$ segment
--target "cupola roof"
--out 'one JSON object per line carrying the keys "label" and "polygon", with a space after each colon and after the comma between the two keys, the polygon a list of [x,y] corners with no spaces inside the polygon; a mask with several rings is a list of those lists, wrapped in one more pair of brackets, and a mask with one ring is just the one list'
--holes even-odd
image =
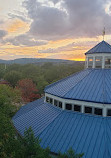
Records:
{"label": "cupola roof", "polygon": [[106,42],[103,40],[103,41],[99,43],[91,49],[85,53],[85,55],[89,54],[100,53],[111,53],[111,45]]}

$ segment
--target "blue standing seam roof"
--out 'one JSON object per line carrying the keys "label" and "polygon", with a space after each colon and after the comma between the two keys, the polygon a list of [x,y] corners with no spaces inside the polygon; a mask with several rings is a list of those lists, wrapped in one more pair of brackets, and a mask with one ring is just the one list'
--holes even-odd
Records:
{"label": "blue standing seam roof", "polygon": [[46,87],[45,90],[46,93],[66,99],[78,100],[82,101],[99,103],[106,104],[111,104],[111,69],[86,69],[80,72],[57,82],[51,85]]}
{"label": "blue standing seam roof", "polygon": [[104,41],[101,42],[91,49],[85,53],[85,55],[89,54],[100,53],[111,53],[111,45]]}
{"label": "blue standing seam roof", "polygon": [[[35,136],[38,136],[45,127],[49,124],[50,124],[51,121],[61,113],[61,109],[56,108],[55,110],[53,106],[47,106],[47,103],[44,104],[43,100],[45,99],[43,98],[41,99],[37,99],[39,100],[34,101],[34,107],[33,104],[32,106],[33,102],[30,103],[25,106],[22,107],[16,114],[12,119],[13,122],[15,127],[17,127],[18,132],[22,134],[20,135],[24,135],[24,132],[27,127],[27,129],[31,126],[34,132],[35,132]],[[36,121],[40,120],[39,121],[39,122]],[[45,109],[44,107],[45,104]],[[27,111],[26,109],[27,106]],[[50,116],[49,114],[50,112]],[[40,103],[42,104],[39,104]]]}
{"label": "blue standing seam roof", "polygon": [[[111,158],[111,118],[109,117],[93,116],[94,115],[82,114],[82,113],[65,110],[62,110],[59,108],[47,103],[44,103],[44,98],[41,99],[34,102],[28,104],[27,107],[28,111],[24,112],[25,106],[20,109],[18,114],[17,112],[17,118],[16,115],[12,119],[13,123],[15,127],[21,135],[24,135],[24,132],[25,128],[29,128],[31,126],[34,132],[35,136],[39,136],[41,140],[41,145],[43,148],[50,147],[51,152],[58,153],[60,150],[62,153],[66,152],[71,146],[76,152],[77,153],[84,153],[84,158]],[[33,103],[35,104],[36,102],[36,106],[33,106]],[[41,105],[39,105],[39,102],[41,102]]]}

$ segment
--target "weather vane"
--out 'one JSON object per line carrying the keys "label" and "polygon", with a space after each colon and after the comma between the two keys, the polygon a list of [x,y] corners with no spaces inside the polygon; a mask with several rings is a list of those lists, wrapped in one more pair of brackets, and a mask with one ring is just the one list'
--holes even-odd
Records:
{"label": "weather vane", "polygon": [[104,41],[105,32],[105,28],[104,26],[103,33],[103,39]]}

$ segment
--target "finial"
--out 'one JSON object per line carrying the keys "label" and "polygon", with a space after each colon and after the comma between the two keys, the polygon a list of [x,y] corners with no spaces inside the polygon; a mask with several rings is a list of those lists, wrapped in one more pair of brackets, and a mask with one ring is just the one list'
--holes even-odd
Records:
{"label": "finial", "polygon": [[103,39],[104,41],[105,32],[105,28],[104,26],[103,33]]}

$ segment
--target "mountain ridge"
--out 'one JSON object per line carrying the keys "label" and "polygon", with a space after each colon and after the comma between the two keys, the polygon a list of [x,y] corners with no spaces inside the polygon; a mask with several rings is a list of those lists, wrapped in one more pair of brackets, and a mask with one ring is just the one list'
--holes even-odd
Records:
{"label": "mountain ridge", "polygon": [[17,58],[19,59],[9,60],[4,60],[0,59],[0,64],[40,64],[49,62],[52,63],[67,63],[72,64],[70,63],[80,62],[78,61],[67,60],[59,59],[54,59],[40,58]]}

